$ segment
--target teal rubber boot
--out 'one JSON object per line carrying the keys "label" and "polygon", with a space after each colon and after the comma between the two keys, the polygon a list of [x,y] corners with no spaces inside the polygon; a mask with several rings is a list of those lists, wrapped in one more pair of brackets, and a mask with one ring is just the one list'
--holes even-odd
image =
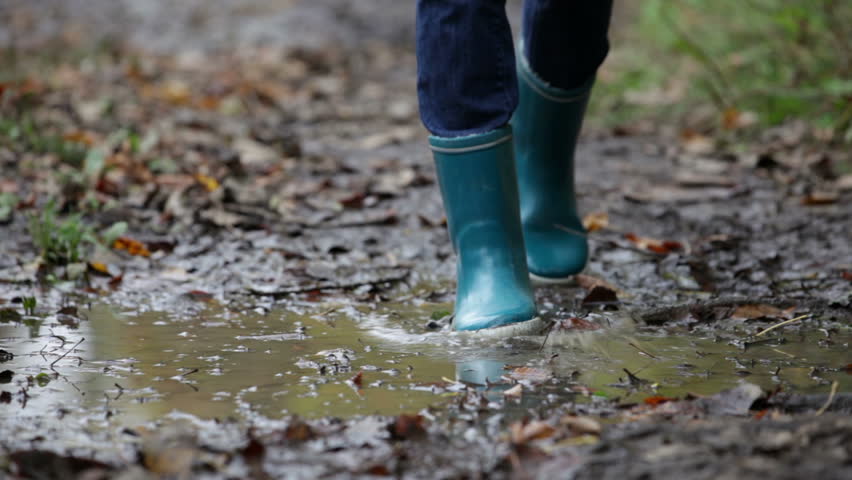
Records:
{"label": "teal rubber boot", "polygon": [[540,327],[526,263],[524,241],[519,218],[518,193],[513,154],[512,129],[508,126],[485,134],[454,138],[430,137],[429,141],[433,152],[452,243],[457,256],[457,289],[453,328],[458,331],[475,331],[503,336],[531,333]]}
{"label": "teal rubber boot", "polygon": [[577,210],[574,181],[574,152],[593,81],[582,87],[572,91],[556,88],[546,83],[531,70],[520,48],[518,54],[519,105],[511,122],[514,129],[521,212],[528,268],[534,281],[541,283],[563,283],[571,281],[571,276],[583,270],[588,258],[587,234]]}

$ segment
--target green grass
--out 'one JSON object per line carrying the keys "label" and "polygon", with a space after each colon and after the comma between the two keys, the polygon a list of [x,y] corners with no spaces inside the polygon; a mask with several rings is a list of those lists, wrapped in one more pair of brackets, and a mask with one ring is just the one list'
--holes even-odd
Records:
{"label": "green grass", "polygon": [[57,218],[56,205],[51,201],[41,210],[40,214],[30,216],[29,232],[34,243],[40,251],[41,256],[48,265],[57,266],[79,263],[85,260],[87,253],[87,247],[97,242],[96,236],[91,228],[83,222],[80,214],[73,215],[61,221]]}
{"label": "green grass", "polygon": [[595,92],[592,108],[606,124],[624,124],[639,118],[653,118],[675,124],[694,113],[697,108],[714,109],[720,124],[725,112],[752,112],[756,114],[758,128],[781,124],[793,119],[804,120],[812,127],[832,131],[834,141],[852,143],[852,2],[845,0],[644,0],[629,5],[621,4],[625,21],[613,30],[613,48]]}

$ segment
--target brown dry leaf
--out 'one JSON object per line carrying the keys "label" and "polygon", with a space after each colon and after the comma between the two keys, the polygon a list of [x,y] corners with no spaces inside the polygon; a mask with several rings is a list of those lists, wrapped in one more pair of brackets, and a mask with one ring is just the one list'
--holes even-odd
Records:
{"label": "brown dry leaf", "polygon": [[601,286],[609,289],[615,291],[619,291],[615,286],[604,280],[590,275],[580,274],[575,275],[575,279],[578,285],[582,288],[586,290],[591,290],[595,287]]}
{"label": "brown dry leaf", "polygon": [[812,192],[804,197],[802,200],[803,205],[813,206],[834,204],[838,199],[838,195],[833,192]]}
{"label": "brown dry leaf", "polygon": [[796,307],[792,307],[785,310],[766,304],[746,304],[738,306],[731,314],[731,317],[737,319],[744,319],[748,320],[762,318],[766,318],[787,319],[792,318],[792,313]]}
{"label": "brown dry leaf", "polygon": [[841,191],[847,191],[852,190],[852,174],[847,174],[838,178],[835,184],[836,188]]}
{"label": "brown dry leaf", "polygon": [[683,149],[686,151],[693,154],[705,154],[712,153],[715,149],[715,141],[711,138],[696,131],[691,129],[686,129],[681,132],[680,138]]}
{"label": "brown dry leaf", "polygon": [[526,424],[520,421],[511,424],[509,428],[512,443],[518,445],[523,445],[531,441],[552,437],[556,431],[554,427],[544,422],[536,420]]}
{"label": "brown dry leaf", "polygon": [[107,276],[111,276],[111,273],[109,271],[109,267],[105,264],[101,262],[89,262],[88,266],[90,270],[98,274]]}
{"label": "brown dry leaf", "polygon": [[568,427],[574,434],[588,434],[599,435],[602,430],[601,424],[596,420],[589,417],[581,417],[573,415],[565,415],[560,420],[560,424]]}
{"label": "brown dry leaf", "polygon": [[625,238],[633,243],[638,247],[642,249],[661,254],[667,254],[674,251],[683,250],[683,244],[676,241],[667,241],[659,240],[648,237],[639,236],[633,233],[625,233]]}
{"label": "brown dry leaf", "polygon": [[198,173],[193,177],[202,185],[203,185],[208,192],[212,192],[218,189],[220,185],[218,181],[214,178],[203,174]]}
{"label": "brown dry leaf", "polygon": [[115,240],[112,247],[118,250],[125,250],[130,254],[136,256],[150,257],[151,253],[143,243],[128,237],[122,236]]}
{"label": "brown dry leaf", "polygon": [[661,396],[652,396],[644,399],[643,401],[646,405],[657,406],[661,404],[671,402],[675,402],[679,400],[676,398]]}
{"label": "brown dry leaf", "polygon": [[589,233],[607,228],[609,225],[609,218],[607,212],[593,212],[588,214],[584,217],[582,222],[584,227]]}
{"label": "brown dry leaf", "polygon": [[63,135],[63,139],[67,141],[82,144],[86,146],[91,147],[96,141],[95,137],[92,133],[83,131],[76,131]]}
{"label": "brown dry leaf", "polygon": [[615,291],[606,287],[600,286],[594,286],[582,300],[582,305],[586,306],[602,304],[614,304],[619,302],[617,295]]}
{"label": "brown dry leaf", "polygon": [[552,372],[548,370],[532,367],[515,367],[505,376],[516,381],[528,381],[532,383],[542,383],[548,380],[552,377]]}
{"label": "brown dry leaf", "polygon": [[312,428],[306,423],[300,420],[296,419],[289,425],[287,427],[284,433],[284,438],[289,441],[302,442],[315,438],[315,434]]}
{"label": "brown dry leaf", "polygon": [[421,415],[413,415],[403,414],[398,416],[392,424],[388,428],[393,438],[398,439],[410,439],[424,436],[427,433],[424,425],[424,417]]}
{"label": "brown dry leaf", "polygon": [[688,172],[680,172],[675,175],[675,181],[680,185],[684,187],[698,188],[715,187],[724,187],[729,188],[736,185],[735,181],[729,176],[702,173]]}
{"label": "brown dry leaf", "polygon": [[754,112],[746,111],[744,112],[732,107],[729,107],[723,112],[722,121],[723,128],[727,130],[731,130],[750,126],[756,123],[758,119],[756,114]]}

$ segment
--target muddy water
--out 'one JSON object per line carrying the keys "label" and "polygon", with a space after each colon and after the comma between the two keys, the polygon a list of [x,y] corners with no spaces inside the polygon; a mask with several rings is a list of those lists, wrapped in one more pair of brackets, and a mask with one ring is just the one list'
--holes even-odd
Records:
{"label": "muddy water", "polygon": [[[745,347],[736,332],[691,333],[640,329],[624,318],[591,315],[590,320],[607,327],[599,330],[560,333],[542,337],[485,340],[472,336],[427,331],[424,326],[431,313],[450,308],[441,304],[374,309],[331,303],[308,313],[297,305],[282,310],[234,312],[212,305],[178,317],[160,312],[128,312],[102,304],[80,312],[80,324],[58,316],[0,323],[0,347],[16,355],[0,367],[15,372],[8,384],[0,384],[0,390],[27,393],[25,406],[19,393],[0,407],[3,416],[82,415],[102,414],[132,425],[153,420],[171,412],[182,412],[205,418],[298,415],[309,417],[413,412],[452,401],[461,381],[481,385],[493,383],[520,366],[531,367],[518,376],[525,385],[525,402],[506,404],[519,410],[539,403],[588,402],[599,396],[637,402],[651,395],[713,394],[744,379],[768,389],[781,385],[786,391],[823,392],[837,379],[840,391],[852,391],[852,377],[846,373],[850,328],[786,330],[769,341]],[[503,386],[491,386],[488,397],[501,402]],[[624,369],[636,376],[631,383]]]}

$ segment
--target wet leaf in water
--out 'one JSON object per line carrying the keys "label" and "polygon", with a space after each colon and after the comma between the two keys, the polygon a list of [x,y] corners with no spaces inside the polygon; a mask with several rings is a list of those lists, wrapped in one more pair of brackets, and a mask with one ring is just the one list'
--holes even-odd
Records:
{"label": "wet leaf in water", "polygon": [[598,330],[604,328],[601,325],[578,317],[573,317],[566,319],[560,319],[556,324],[553,331],[572,330]]}
{"label": "wet leaf in water", "polygon": [[743,383],[734,388],[723,391],[710,397],[697,400],[696,403],[705,409],[708,414],[713,415],[747,415],[753,403],[763,395],[763,391],[759,386],[749,383]]}
{"label": "wet leaf in water", "polygon": [[792,314],[795,309],[795,306],[784,310],[767,304],[745,304],[737,307],[731,314],[731,318],[749,320],[762,318],[783,319],[792,318]]}
{"label": "wet leaf in water", "polygon": [[5,403],[7,404],[11,402],[12,398],[11,392],[6,391],[2,391],[1,393],[0,391],[0,403]]}
{"label": "wet leaf in water", "polygon": [[553,375],[551,371],[533,367],[522,366],[514,368],[509,372],[505,376],[514,381],[524,381],[532,383],[542,383],[547,381],[552,378]]}
{"label": "wet leaf in water", "polygon": [[215,301],[215,297],[210,293],[200,290],[192,290],[182,295],[186,299],[199,302],[210,303]]}
{"label": "wet leaf in water", "polygon": [[11,361],[14,357],[14,354],[5,350],[1,349],[0,350],[0,363]]}
{"label": "wet leaf in water", "polygon": [[0,383],[5,384],[7,384],[11,382],[14,375],[14,371],[6,369],[1,372],[0,373]]}
{"label": "wet leaf in water", "polygon": [[362,387],[363,381],[363,372],[359,371],[356,375],[352,377],[349,381],[354,385],[360,389]]}

